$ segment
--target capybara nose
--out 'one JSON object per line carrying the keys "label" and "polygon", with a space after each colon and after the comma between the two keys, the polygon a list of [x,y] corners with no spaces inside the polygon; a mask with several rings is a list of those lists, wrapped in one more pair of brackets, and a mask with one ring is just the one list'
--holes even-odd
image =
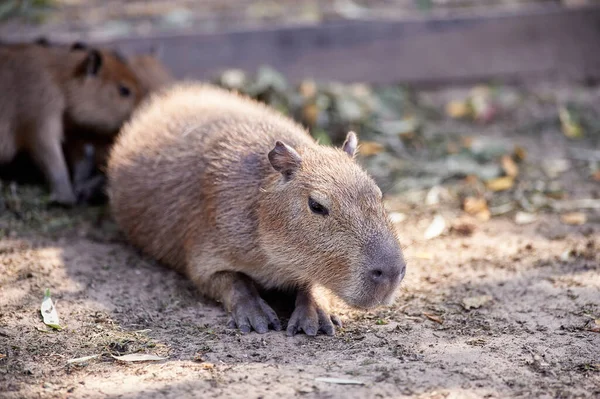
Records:
{"label": "capybara nose", "polygon": [[394,285],[400,282],[404,276],[405,272],[405,262],[402,260],[398,261],[386,262],[382,264],[380,263],[369,271],[369,278],[375,283],[379,285],[383,284],[390,285]]}

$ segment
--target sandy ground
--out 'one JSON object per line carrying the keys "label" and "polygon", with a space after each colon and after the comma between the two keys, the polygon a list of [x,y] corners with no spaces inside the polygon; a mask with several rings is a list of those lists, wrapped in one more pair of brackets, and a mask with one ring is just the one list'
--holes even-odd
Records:
{"label": "sandy ground", "polygon": [[[423,398],[468,397],[598,397],[600,393],[600,335],[594,322],[600,315],[600,229],[598,224],[567,228],[551,215],[526,228],[501,218],[484,224],[459,218],[455,223],[471,223],[475,230],[470,237],[456,232],[425,242],[421,237],[431,218],[427,210],[415,210],[408,220],[398,225],[409,261],[408,273],[395,306],[366,314],[340,309],[345,326],[336,337],[287,337],[281,332],[243,335],[225,328],[226,315],[217,305],[202,298],[184,278],[144,258],[103,225],[94,228],[91,217],[74,228],[52,233],[4,237],[0,242],[0,392],[2,398],[74,398],[301,397],[416,397]],[[39,310],[44,288],[50,288],[65,329],[50,332],[41,321]],[[150,353],[168,357],[165,361],[130,364],[114,360],[109,354]],[[363,382],[359,387],[314,381],[317,377],[345,378]],[[464,299],[490,296],[480,308],[465,310]],[[102,356],[80,364],[67,364],[68,359],[98,354]]]}
{"label": "sandy ground", "polygon": [[[524,226],[513,223],[514,212],[482,222],[464,215],[455,199],[442,199],[438,205],[425,206],[423,201],[389,197],[391,208],[408,216],[397,226],[409,265],[396,305],[365,314],[338,307],[344,326],[335,337],[286,337],[283,332],[241,334],[225,328],[227,316],[218,305],[201,297],[190,283],[181,276],[145,258],[125,242],[103,208],[49,209],[44,206],[44,188],[20,186],[13,190],[5,180],[0,197],[0,398],[154,398],[230,397],[261,398],[292,397],[319,398],[600,398],[600,210],[586,210],[588,222],[577,227],[562,224],[557,213],[540,211],[538,221]],[[598,148],[596,144],[574,143],[564,138],[555,119],[556,107],[552,104],[540,108],[519,106],[518,111],[487,127],[453,123],[439,127],[440,132],[457,131],[489,137],[508,138],[528,151],[527,165],[522,165],[522,184],[540,177],[526,171],[546,160],[567,157],[569,147]],[[587,168],[576,163],[559,178],[570,198],[600,198],[599,183],[591,180]],[[45,288],[49,288],[65,329],[56,332],[43,324],[39,311]],[[441,236],[427,241],[422,236],[436,213],[443,215],[451,228]],[[160,362],[124,363],[110,356],[133,353],[154,354],[168,358]],[[586,103],[598,104],[600,89],[572,93]],[[363,385],[341,385],[315,380],[322,377],[350,379]],[[532,118],[546,121],[539,129],[528,128]],[[69,359],[100,355],[84,362],[69,363]],[[434,93],[437,101],[446,102],[444,93]],[[281,312],[285,324],[290,313]]]}

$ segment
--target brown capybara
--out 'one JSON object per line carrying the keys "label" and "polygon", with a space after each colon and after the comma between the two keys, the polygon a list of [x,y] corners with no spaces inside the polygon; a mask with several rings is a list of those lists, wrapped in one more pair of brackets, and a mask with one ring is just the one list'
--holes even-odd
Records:
{"label": "brown capybara", "polygon": [[51,198],[60,204],[72,205],[76,200],[61,146],[64,139],[66,126],[84,130],[92,130],[100,134],[113,134],[129,117],[143,96],[136,76],[128,66],[111,52],[94,49],[74,51],[65,46],[21,45],[0,46],[0,146],[0,163],[9,162],[20,150],[29,153],[42,169],[51,187]]}
{"label": "brown capybara", "polygon": [[[64,149],[65,153],[73,171],[73,180],[78,199],[84,202],[103,202],[105,198],[105,177],[104,173],[108,154],[119,131],[108,134],[97,135],[92,131],[85,131],[80,128],[67,128]],[[140,91],[144,97],[151,93],[159,91],[173,83],[175,79],[154,53],[148,54],[141,54],[132,56],[126,59],[121,56],[123,61],[132,69],[139,83]],[[73,48],[82,50],[87,48],[86,43],[74,43]]]}
{"label": "brown capybara", "polygon": [[296,304],[287,328],[289,336],[301,331],[314,336],[319,330],[331,335],[338,319],[327,312],[315,291],[324,286],[351,306],[367,309],[390,303],[405,273],[405,264],[395,231],[386,214],[380,189],[354,159],[357,143],[356,135],[350,132],[342,148],[321,146],[298,124],[274,110],[251,99],[210,86],[189,82],[178,84],[155,96],[139,108],[122,130],[110,154],[107,171],[109,200],[115,220],[132,243],[160,261],[188,275],[203,293],[223,303],[231,317],[229,325],[247,333],[252,329],[260,333],[281,328],[277,315],[259,295],[259,289],[296,290]]}

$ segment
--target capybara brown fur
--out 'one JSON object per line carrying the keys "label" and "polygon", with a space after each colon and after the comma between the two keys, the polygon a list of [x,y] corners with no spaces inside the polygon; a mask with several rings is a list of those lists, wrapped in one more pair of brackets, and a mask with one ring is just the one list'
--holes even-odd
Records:
{"label": "capybara brown fur", "polygon": [[203,84],[187,82],[177,84],[157,95],[141,106],[122,130],[110,154],[107,171],[109,200],[114,218],[132,243],[160,261],[190,277],[204,294],[221,302],[231,316],[229,325],[247,333],[252,329],[260,333],[282,329],[277,314],[259,295],[259,289],[293,290],[296,294],[296,304],[286,330],[290,336],[302,331],[311,336],[320,331],[332,335],[339,319],[329,313],[316,291],[325,288],[353,307],[366,309],[390,303],[405,273],[405,264],[395,231],[385,211],[380,188],[354,160],[357,143],[356,135],[350,132],[342,148],[321,146],[298,124],[273,109],[243,96]]}
{"label": "capybara brown fur", "polygon": [[43,171],[50,185],[52,199],[60,204],[72,205],[76,200],[62,148],[67,126],[106,135],[114,134],[129,117],[143,96],[136,76],[126,64],[111,52],[94,49],[75,51],[66,46],[32,45],[21,44],[0,46],[0,147],[0,163],[10,162],[20,150],[29,153]]}

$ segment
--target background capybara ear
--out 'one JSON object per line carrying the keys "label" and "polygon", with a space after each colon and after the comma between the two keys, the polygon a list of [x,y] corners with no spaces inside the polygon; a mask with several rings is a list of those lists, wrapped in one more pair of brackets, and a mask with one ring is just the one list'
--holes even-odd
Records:
{"label": "background capybara ear", "polygon": [[83,75],[92,76],[96,76],[100,70],[102,66],[103,62],[102,54],[97,50],[93,49],[90,50],[78,69],[78,72]]}
{"label": "background capybara ear", "polygon": [[277,141],[274,148],[269,152],[268,157],[271,164],[274,169],[282,174],[287,180],[291,179],[301,164],[302,159],[295,149],[280,141]]}

